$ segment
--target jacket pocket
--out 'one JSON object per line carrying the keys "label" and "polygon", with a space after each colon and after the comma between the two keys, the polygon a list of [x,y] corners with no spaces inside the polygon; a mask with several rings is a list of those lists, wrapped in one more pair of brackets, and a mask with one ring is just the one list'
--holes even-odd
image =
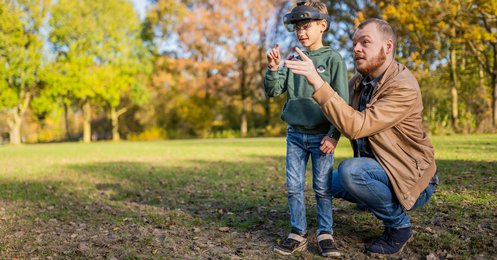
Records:
{"label": "jacket pocket", "polygon": [[407,149],[403,147],[398,143],[397,142],[397,147],[402,151],[400,151],[403,156],[407,161],[411,162],[412,165],[414,165],[418,172],[420,177],[423,175],[425,168],[426,170],[429,166],[429,163],[422,159],[419,159],[411,153],[407,151]]}

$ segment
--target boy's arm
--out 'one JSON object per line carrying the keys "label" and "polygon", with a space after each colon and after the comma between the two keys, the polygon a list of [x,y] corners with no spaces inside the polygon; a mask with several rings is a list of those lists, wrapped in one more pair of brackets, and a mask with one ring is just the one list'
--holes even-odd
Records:
{"label": "boy's arm", "polygon": [[279,45],[280,44],[276,43],[275,47],[268,52],[267,51],[268,66],[266,72],[264,76],[264,82],[265,92],[268,97],[272,97],[277,96],[284,92],[286,89],[287,83],[286,81],[288,70],[287,68],[279,69],[281,58],[281,54],[279,49]]}
{"label": "boy's arm", "polygon": [[[349,93],[347,77],[347,70],[346,65],[344,61],[339,55],[333,57],[331,61],[332,63],[330,74],[330,85],[338,94],[340,96],[348,103],[349,101]],[[340,131],[332,124],[329,131],[327,135],[338,141],[341,135]]]}
{"label": "boy's arm", "polygon": [[276,71],[271,71],[268,67],[264,76],[264,82],[265,92],[268,97],[272,97],[277,96],[285,92],[287,88],[286,87],[287,75],[289,70],[285,67],[281,68]]}

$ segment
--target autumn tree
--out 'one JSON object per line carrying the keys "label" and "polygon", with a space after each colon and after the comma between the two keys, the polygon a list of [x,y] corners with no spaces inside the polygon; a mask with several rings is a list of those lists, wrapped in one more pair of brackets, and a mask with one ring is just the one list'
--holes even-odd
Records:
{"label": "autumn tree", "polygon": [[[266,47],[266,35],[269,25],[276,13],[276,9],[283,1],[226,1],[222,1],[193,1],[189,8],[189,13],[185,16],[177,30],[180,41],[183,45],[189,59],[195,64],[197,79],[202,79],[206,98],[215,95],[225,102],[231,103],[235,102],[239,104],[240,114],[240,132],[242,137],[247,135],[249,107],[253,109],[254,100],[259,93],[264,62]],[[232,84],[221,86],[218,82],[225,82],[228,77]],[[226,74],[220,73],[226,71]]]}
{"label": "autumn tree", "polygon": [[458,27],[464,30],[463,38],[473,54],[476,58],[484,70],[491,77],[492,91],[492,109],[493,113],[492,118],[494,129],[497,129],[497,2],[492,0],[470,0],[466,1],[462,1],[466,11],[461,15],[465,18],[461,21],[454,21]]}
{"label": "autumn tree", "polygon": [[146,71],[147,64],[141,59],[145,54],[140,38],[140,23],[131,3],[124,0],[94,1],[79,1],[59,0],[52,10],[50,40],[57,56],[51,71],[47,77],[58,93],[67,97],[82,107],[84,121],[83,128],[83,142],[91,142],[91,128],[92,106],[108,106],[113,126],[113,140],[119,140],[118,123],[119,116],[126,111],[126,107],[119,108],[124,94],[129,96],[138,90],[142,94],[144,90],[143,79],[135,78]]}
{"label": "autumn tree", "polygon": [[25,114],[33,97],[36,93],[40,82],[38,75],[40,70],[43,53],[43,38],[40,31],[49,6],[50,1],[46,0],[19,0],[15,1],[0,1],[0,62],[2,65],[0,68],[0,110],[7,114],[7,123],[10,135],[10,142],[13,144],[21,144],[21,133],[22,121]]}
{"label": "autumn tree", "polygon": [[[452,125],[456,131],[460,131],[460,106],[459,95],[461,91],[461,73],[466,71],[466,60],[476,57],[491,78],[495,71],[493,64],[495,57],[495,52],[497,40],[495,32],[497,30],[496,5],[494,1],[430,1],[426,0],[408,1],[385,1],[375,0],[381,10],[384,18],[391,21],[397,25],[399,36],[403,39],[401,52],[407,56],[412,66],[425,65],[425,70],[433,64],[444,64],[444,60],[448,61],[450,79],[451,111]],[[474,79],[480,75],[474,70]],[[469,55],[468,49],[472,50],[473,55]]]}

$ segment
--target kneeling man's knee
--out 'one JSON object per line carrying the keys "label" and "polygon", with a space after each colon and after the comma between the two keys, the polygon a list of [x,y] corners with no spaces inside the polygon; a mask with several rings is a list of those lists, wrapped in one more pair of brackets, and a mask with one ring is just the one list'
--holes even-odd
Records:
{"label": "kneeling man's knee", "polygon": [[345,160],[339,165],[338,170],[338,175],[343,185],[347,190],[351,190],[362,178],[363,173],[361,169],[362,169],[360,160],[355,159],[357,158],[352,158],[350,159]]}

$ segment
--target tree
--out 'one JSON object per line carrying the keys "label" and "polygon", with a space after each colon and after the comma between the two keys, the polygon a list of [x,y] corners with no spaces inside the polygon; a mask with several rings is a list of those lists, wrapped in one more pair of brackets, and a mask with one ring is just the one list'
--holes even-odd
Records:
{"label": "tree", "polygon": [[0,109],[7,114],[7,122],[10,134],[10,143],[15,144],[21,144],[21,133],[22,121],[31,101],[39,86],[39,79],[38,75],[41,67],[43,40],[41,36],[40,30],[47,11],[50,1],[46,0],[28,0],[6,1],[0,1],[0,63],[3,65],[0,68]]}
{"label": "tree", "polygon": [[[459,109],[460,105],[458,96],[461,88],[461,82],[459,74],[463,71],[462,67],[467,56],[472,56],[476,58],[492,79],[493,91],[493,114],[494,127],[497,120],[496,112],[497,108],[495,100],[497,100],[496,92],[497,86],[497,40],[497,2],[488,0],[475,1],[471,0],[447,1],[430,1],[426,0],[410,1],[394,0],[396,1],[374,1],[380,7],[385,19],[394,20],[399,27],[400,35],[410,37],[406,45],[410,54],[410,60],[418,64],[422,63],[428,66],[435,63],[442,64],[444,59],[448,61],[450,67],[452,104],[451,109],[452,123],[455,130],[459,130]],[[474,54],[469,55],[467,48]],[[475,71],[475,78],[479,75]]]}
{"label": "tree", "polygon": [[[185,46],[186,52],[190,54],[190,59],[198,65],[200,77],[212,84],[203,84],[206,88],[206,97],[209,98],[209,93],[213,93],[233,102],[239,103],[240,111],[240,130],[242,138],[247,135],[248,127],[248,108],[253,99],[257,99],[256,94],[260,88],[262,74],[260,69],[264,67],[265,59],[261,59],[265,51],[266,44],[265,40],[268,27],[278,8],[282,5],[283,1],[248,1],[244,0],[230,1],[194,1],[190,7],[190,11],[185,17],[177,30],[181,43]],[[215,81],[211,81],[219,71],[226,71],[228,68],[228,73],[224,75],[237,84],[214,89]]]}
{"label": "tree", "polygon": [[457,26],[465,32],[463,37],[466,41],[466,43],[482,67],[491,78],[492,90],[492,109],[493,113],[492,118],[494,129],[497,128],[497,2],[490,0],[469,0],[467,1],[462,1],[466,8],[466,12],[463,13],[464,20],[461,22],[455,21]]}
{"label": "tree", "polygon": [[381,9],[384,18],[394,23],[398,28],[397,32],[402,45],[399,49],[401,53],[410,61],[411,67],[429,68],[433,64],[438,62],[442,59],[448,60],[449,64],[451,80],[451,110],[452,126],[456,131],[460,131],[459,118],[459,100],[458,93],[461,87],[459,76],[459,54],[462,45],[461,37],[462,31],[453,25],[454,21],[459,20],[463,11],[458,1],[438,1],[434,2],[429,0],[407,1],[398,0],[390,1],[383,1],[379,0],[375,1]]}
{"label": "tree", "polygon": [[[50,40],[56,53],[56,60],[51,74],[47,77],[60,94],[66,96],[82,107],[84,120],[83,133],[84,142],[91,142],[91,126],[92,106],[98,105],[105,106],[109,108],[113,126],[113,140],[119,140],[118,123],[119,116],[126,111],[126,108],[117,109],[121,102],[122,94],[141,93],[144,98],[144,81],[137,78],[140,74],[147,73],[147,61],[142,59],[145,55],[144,47],[140,38],[140,24],[136,14],[130,2],[123,0],[95,1],[81,1],[59,0],[52,12]],[[141,98],[132,100],[137,102]]]}

